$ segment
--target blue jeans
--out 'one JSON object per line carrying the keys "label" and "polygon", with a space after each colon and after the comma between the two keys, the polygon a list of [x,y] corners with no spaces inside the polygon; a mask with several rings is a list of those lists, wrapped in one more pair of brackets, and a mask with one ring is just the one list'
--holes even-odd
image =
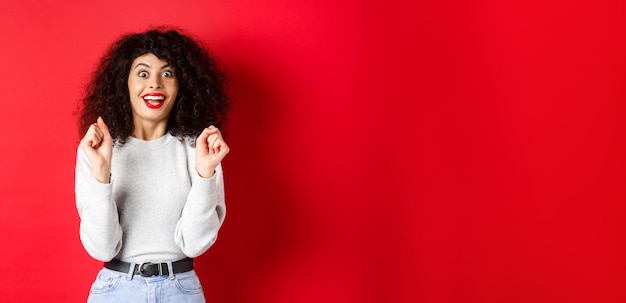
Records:
{"label": "blue jeans", "polygon": [[205,302],[203,291],[198,278],[194,270],[169,276],[141,277],[143,276],[123,273],[105,268],[103,268],[98,274],[96,279],[91,288],[87,303],[112,302],[110,303],[124,302],[133,303],[137,302],[146,303],[166,303],[170,302],[179,303],[186,303]]}

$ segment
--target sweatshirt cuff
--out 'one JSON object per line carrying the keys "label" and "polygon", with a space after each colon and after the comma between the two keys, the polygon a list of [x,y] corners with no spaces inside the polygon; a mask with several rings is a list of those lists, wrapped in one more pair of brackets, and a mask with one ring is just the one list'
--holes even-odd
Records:
{"label": "sweatshirt cuff", "polygon": [[110,182],[108,183],[102,183],[92,176],[89,176],[89,180],[91,192],[92,195],[97,195],[97,196],[110,198],[112,193],[112,188],[113,180],[114,182],[112,175],[110,178]]}
{"label": "sweatshirt cuff", "polygon": [[111,177],[110,183],[106,184],[100,182],[95,178],[90,176],[89,181],[90,190],[89,195],[90,196],[89,200],[90,202],[88,208],[89,213],[98,215],[89,216],[93,223],[100,225],[106,225],[108,222],[107,218],[117,213],[116,207],[112,198],[112,185],[114,180]]}
{"label": "sweatshirt cuff", "polygon": [[205,178],[201,176],[196,172],[192,179],[192,185],[190,191],[190,196],[193,196],[197,198],[210,198],[211,194],[216,192],[217,182],[217,170],[213,175],[213,176],[209,178]]}

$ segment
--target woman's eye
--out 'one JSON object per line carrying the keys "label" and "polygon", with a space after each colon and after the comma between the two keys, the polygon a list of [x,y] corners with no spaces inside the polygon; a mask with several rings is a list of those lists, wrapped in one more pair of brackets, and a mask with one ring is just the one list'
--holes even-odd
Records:
{"label": "woman's eye", "polygon": [[172,72],[168,71],[167,71],[163,73],[163,77],[172,77]]}
{"label": "woman's eye", "polygon": [[148,76],[148,73],[144,71],[142,73],[141,71],[138,75],[139,77],[144,78]]}

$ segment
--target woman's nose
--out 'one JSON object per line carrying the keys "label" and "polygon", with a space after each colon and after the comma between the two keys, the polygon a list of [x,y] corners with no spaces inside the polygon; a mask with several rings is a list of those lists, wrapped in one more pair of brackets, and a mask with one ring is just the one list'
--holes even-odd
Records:
{"label": "woman's nose", "polygon": [[159,78],[160,77],[153,77],[150,82],[149,86],[153,89],[157,88],[161,88],[162,86],[161,82]]}

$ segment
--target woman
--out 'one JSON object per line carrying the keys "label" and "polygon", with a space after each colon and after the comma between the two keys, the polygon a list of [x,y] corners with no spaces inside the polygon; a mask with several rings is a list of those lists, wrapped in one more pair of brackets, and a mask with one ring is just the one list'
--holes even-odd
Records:
{"label": "woman", "polygon": [[215,61],[197,42],[175,30],[155,29],[143,33],[125,35],[113,44],[98,65],[86,90],[80,113],[80,131],[83,136],[77,152],[76,177],[76,202],[80,219],[80,238],[86,250],[92,257],[105,263],[90,291],[88,302],[143,302],[150,298],[159,302],[205,302],[204,295],[193,267],[193,259],[203,253],[214,243],[225,215],[223,177],[220,162],[230,150],[218,129],[225,123],[228,104],[224,74],[218,69]]}

